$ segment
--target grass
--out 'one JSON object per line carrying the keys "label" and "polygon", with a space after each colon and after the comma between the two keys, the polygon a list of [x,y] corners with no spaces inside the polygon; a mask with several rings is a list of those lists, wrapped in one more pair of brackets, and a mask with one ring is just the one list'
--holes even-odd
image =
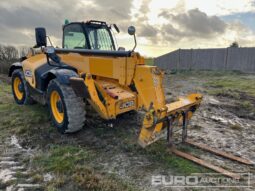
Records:
{"label": "grass", "polygon": [[226,75],[228,76],[221,77],[212,81],[208,82],[207,81],[207,85],[214,88],[220,92],[243,92],[250,96],[251,96],[255,97],[255,86],[252,86],[252,83],[253,85],[255,79],[248,76],[242,75],[244,76],[236,75]]}
{"label": "grass", "polygon": [[[44,152],[40,152],[33,160],[32,165],[34,170],[31,174],[31,177],[34,182],[39,181],[41,184],[43,179],[42,174],[50,172],[55,174],[55,178],[47,184],[47,190],[58,190],[63,187],[68,183],[72,184],[77,187],[77,190],[123,190],[125,191],[138,190],[121,179],[111,174],[105,174],[97,171],[92,167],[88,166],[87,163],[93,161],[94,157],[92,153],[85,148],[82,148],[76,145],[68,145],[56,144],[52,143],[49,149],[45,149]],[[9,137],[13,134],[18,134],[21,138],[24,137],[29,144],[32,138],[39,142],[41,134],[49,136],[54,129],[50,124],[48,115],[47,108],[38,104],[27,106],[20,106],[15,103],[11,93],[11,89],[9,85],[0,81],[0,132],[1,130],[0,139],[4,140],[4,138]],[[24,162],[29,163],[29,160]]]}
{"label": "grass", "polygon": [[[150,146],[148,149],[144,150],[144,152],[146,155],[150,155],[152,160],[156,162],[162,163],[167,167],[171,169],[175,174],[180,175],[189,175],[193,173],[202,173],[209,172],[209,170],[192,162],[176,156],[172,154],[167,151],[166,146],[163,142],[158,142],[160,143],[156,143]],[[185,148],[189,150],[192,148]],[[182,150],[186,150],[184,149],[182,148]]]}
{"label": "grass", "polygon": [[0,127],[1,133],[0,137],[5,137],[4,131],[6,133],[10,132],[14,134],[31,134],[36,131],[39,126],[44,123],[48,122],[48,117],[47,112],[44,107],[38,105],[30,106],[26,106],[22,107],[14,104],[2,104],[4,105],[0,105],[0,116],[1,114]]}
{"label": "grass", "polygon": [[11,91],[10,85],[8,85],[4,83],[2,83],[1,85],[0,83],[1,88],[0,95],[0,128],[1,132],[0,137],[5,137],[6,133],[12,133],[17,134],[24,133],[28,133],[29,131],[36,130],[35,127],[36,125],[44,123],[48,122],[48,115],[46,111],[46,108],[40,105],[22,106],[20,106],[14,103],[14,100],[12,96]]}
{"label": "grass", "polygon": [[228,71],[224,72],[220,71],[196,71],[192,70],[194,71],[179,71],[177,72],[179,77],[187,77],[189,78],[193,76],[197,76],[203,80],[205,81],[205,86],[210,88],[212,89],[210,93],[214,94],[218,92],[230,91],[235,92],[243,92],[250,96],[251,96],[255,97],[255,86],[251,86],[253,85],[255,79],[254,75],[244,74],[239,72],[233,71]]}
{"label": "grass", "polygon": [[[253,85],[255,80],[255,75],[251,74],[245,74],[240,72],[234,71],[198,71],[193,70],[189,71],[178,71],[170,76],[172,81],[176,79],[180,80],[189,80],[189,82],[193,84],[195,90],[195,84],[199,84],[197,85],[202,88],[198,90],[203,94],[205,92],[210,95],[215,96],[219,98],[219,100],[225,101],[228,99],[231,101],[228,106],[224,105],[225,109],[236,114],[239,118],[255,119],[255,86]],[[198,78],[200,79],[198,82]]]}
{"label": "grass", "polygon": [[65,145],[61,146],[62,145],[55,145],[47,151],[46,154],[43,154],[35,158],[34,161],[36,166],[42,166],[44,171],[46,172],[61,173],[69,173],[73,171],[78,164],[83,162],[89,157],[89,153],[84,150],[77,147]]}
{"label": "grass", "polygon": [[[254,115],[255,111],[255,88],[254,83],[255,79],[254,75],[249,75],[234,73],[227,73],[226,75],[214,77],[205,83],[205,86],[209,89],[207,92],[212,95],[217,96],[230,98],[234,100],[235,100],[236,108],[238,108],[238,112],[237,110],[236,113],[239,117],[247,117],[252,119],[255,117],[251,117]],[[234,107],[233,110],[235,110]]]}
{"label": "grass", "polygon": [[[255,86],[253,85],[255,80],[255,76],[251,74],[246,74],[236,71],[197,71],[193,70],[189,71],[185,70],[186,71],[178,71],[171,76],[173,82],[175,78],[184,80],[188,80],[192,83],[195,84],[199,83],[199,86],[203,86],[202,90],[207,92],[207,94],[219,97],[228,98],[235,102],[235,106],[231,108],[225,108],[230,110],[230,111],[235,113],[237,116],[247,118],[254,119],[255,107]],[[196,81],[199,77],[200,81]]]}
{"label": "grass", "polygon": [[[137,138],[132,137],[131,138],[132,134],[123,132],[122,133],[120,128],[117,136],[123,138],[122,140],[123,142],[120,146],[123,151],[130,153],[136,153],[137,155],[141,155],[149,159],[153,164],[153,166],[157,166],[162,168],[164,169],[168,169],[173,173],[177,175],[189,175],[193,173],[203,173],[210,172],[209,170],[188,160],[186,160],[175,155],[170,153],[167,146],[166,141],[165,139],[157,141],[156,143],[152,144],[144,149],[137,145],[136,141]],[[186,152],[195,153],[199,153],[194,149],[190,147],[183,146],[179,146],[178,148]]]}
{"label": "grass", "polygon": [[101,190],[110,191],[119,190],[128,191],[137,190],[127,183],[113,175],[108,174],[100,172],[91,167],[87,164],[94,158],[93,153],[89,151],[84,148],[80,148],[76,146],[64,145],[54,145],[48,150],[44,153],[37,155],[34,159],[34,166],[39,167],[39,171],[46,173],[52,173],[56,175],[54,180],[50,182],[47,186],[49,190],[53,190],[58,187],[64,187],[67,182],[72,182],[78,189],[93,190]]}
{"label": "grass", "polygon": [[230,128],[234,130],[240,130],[242,127],[238,124],[233,124],[235,125],[230,125]]}

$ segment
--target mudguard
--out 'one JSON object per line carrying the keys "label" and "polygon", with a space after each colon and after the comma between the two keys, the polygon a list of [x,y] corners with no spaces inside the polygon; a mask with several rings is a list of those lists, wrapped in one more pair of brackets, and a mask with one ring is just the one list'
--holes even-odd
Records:
{"label": "mudguard", "polygon": [[11,77],[13,72],[15,69],[18,69],[22,68],[22,63],[20,62],[15,62],[17,63],[13,63],[9,69],[9,71],[8,76]]}
{"label": "mudguard", "polygon": [[[48,84],[52,79],[56,79],[60,82],[58,83],[69,85],[70,83],[70,78],[73,77],[78,77],[78,74],[74,71],[70,69],[63,69],[54,67],[47,65],[45,65],[43,69],[40,69],[41,71],[38,70],[35,72],[36,83],[36,87],[37,89],[42,91],[46,91]],[[46,71],[42,72],[44,70]]]}
{"label": "mudguard", "polygon": [[70,69],[64,69],[54,68],[56,69],[52,69],[48,72],[51,74],[55,76],[58,81],[62,84],[70,85],[70,78],[73,77],[79,77],[77,73],[74,71]]}

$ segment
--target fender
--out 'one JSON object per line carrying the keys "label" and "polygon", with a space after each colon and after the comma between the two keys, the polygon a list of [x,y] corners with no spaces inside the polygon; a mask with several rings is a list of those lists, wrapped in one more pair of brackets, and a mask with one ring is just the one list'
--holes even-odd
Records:
{"label": "fender", "polygon": [[48,72],[51,74],[55,76],[58,81],[62,84],[70,85],[70,78],[73,77],[77,77],[78,79],[79,75],[76,72],[70,69],[64,69],[54,68],[56,69],[52,69]]}
{"label": "fender", "polygon": [[20,62],[15,62],[17,63],[13,63],[9,69],[9,71],[8,76],[11,77],[14,70],[17,69],[21,69],[22,67],[22,63]]}
{"label": "fender", "polygon": [[69,69],[62,69],[55,67],[47,66],[46,64],[47,68],[45,72],[40,74],[38,71],[36,75],[37,83],[36,88],[42,91],[46,91],[48,85],[51,79],[56,79],[62,84],[70,85],[70,78],[73,77],[79,77],[77,73],[73,70]]}

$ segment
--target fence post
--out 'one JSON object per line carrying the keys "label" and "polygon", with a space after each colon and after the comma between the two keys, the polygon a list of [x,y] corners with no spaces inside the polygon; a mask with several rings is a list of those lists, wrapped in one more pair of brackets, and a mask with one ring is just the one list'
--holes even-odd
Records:
{"label": "fence post", "polygon": [[227,71],[228,57],[228,52],[229,48],[226,48],[226,53],[224,66],[224,70]]}
{"label": "fence post", "polygon": [[191,62],[189,62],[189,70],[192,70],[193,60],[193,48],[191,48]]}
{"label": "fence post", "polygon": [[181,57],[180,53],[181,55],[180,51],[181,49],[179,47],[178,54],[178,61],[177,70],[181,69],[180,68],[180,58]]}

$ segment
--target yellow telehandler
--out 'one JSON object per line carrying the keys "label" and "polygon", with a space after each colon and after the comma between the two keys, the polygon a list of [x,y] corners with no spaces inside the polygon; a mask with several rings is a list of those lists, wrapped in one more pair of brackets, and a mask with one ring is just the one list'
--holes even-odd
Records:
{"label": "yellow telehandler", "polygon": [[92,20],[85,22],[76,22],[66,23],[63,27],[63,37],[62,48],[56,48],[51,45],[47,47],[47,37],[45,28],[35,28],[36,44],[27,56],[22,58],[20,62],[14,64],[10,67],[9,76],[12,77],[12,88],[15,101],[19,104],[30,104],[36,101],[43,104],[48,105],[50,114],[52,121],[58,130],[62,133],[70,133],[78,131],[83,128],[86,118],[85,103],[89,103],[100,116],[106,120],[110,120],[114,119],[119,115],[134,110],[146,110],[140,134],[138,140],[139,145],[145,147],[166,135],[170,145],[172,144],[173,124],[180,121],[182,122],[182,141],[185,142],[187,138],[187,126],[188,122],[200,104],[203,96],[199,94],[192,94],[173,103],[166,103],[162,82],[163,76],[163,72],[155,66],[151,66],[145,65],[144,58],[139,53],[134,51],[136,44],[135,27],[132,26],[128,28],[128,33],[134,37],[135,43],[133,50],[127,51],[123,47],[117,48],[112,30],[119,32],[117,25],[110,25],[105,22]]}

